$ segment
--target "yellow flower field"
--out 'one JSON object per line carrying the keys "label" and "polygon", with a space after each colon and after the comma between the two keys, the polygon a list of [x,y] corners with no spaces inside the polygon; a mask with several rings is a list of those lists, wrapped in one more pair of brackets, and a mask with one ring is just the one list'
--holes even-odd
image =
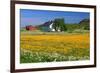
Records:
{"label": "yellow flower field", "polygon": [[[81,56],[79,57],[89,56],[89,52],[87,52],[87,50],[89,51],[90,46],[89,46],[90,44],[89,33],[84,33],[86,34],[68,34],[58,35],[60,34],[56,35],[29,35],[31,34],[25,35],[21,34],[21,50],[25,50],[30,51],[34,53],[36,52],[41,53],[56,53],[61,55],[65,55],[63,56],[67,55],[68,57],[68,54],[72,56],[72,55],[75,56]],[[74,51],[71,51],[72,50]]]}

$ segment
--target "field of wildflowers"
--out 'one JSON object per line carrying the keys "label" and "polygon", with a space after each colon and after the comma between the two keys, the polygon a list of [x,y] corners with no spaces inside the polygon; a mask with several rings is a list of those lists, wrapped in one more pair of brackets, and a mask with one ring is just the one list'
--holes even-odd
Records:
{"label": "field of wildflowers", "polygon": [[89,58],[89,56],[90,52],[89,53],[90,44],[89,33],[82,33],[84,34],[80,33],[73,34],[69,33],[71,34],[66,34],[62,33],[64,34],[40,34],[36,35],[32,34],[21,34],[21,38],[20,40],[21,44],[20,46],[21,50],[20,55],[20,62],[23,63],[29,63],[44,62],[62,61],[69,61],[84,60],[88,60]]}

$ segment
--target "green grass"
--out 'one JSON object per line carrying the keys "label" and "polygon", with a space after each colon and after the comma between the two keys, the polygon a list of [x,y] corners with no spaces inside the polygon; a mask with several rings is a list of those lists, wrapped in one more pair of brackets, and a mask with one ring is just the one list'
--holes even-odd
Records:
{"label": "green grass", "polygon": [[21,54],[20,59],[20,63],[32,63],[45,62],[52,62],[57,61],[55,62],[62,61],[71,61],[84,60],[89,60],[89,49],[85,48],[87,49],[76,49],[78,50],[74,49],[68,50],[70,51],[66,54],[54,53],[40,52],[34,52],[22,50],[21,51],[20,56]]}
{"label": "green grass", "polygon": [[65,32],[43,32],[39,30],[32,31],[28,31],[24,30],[26,31],[21,31],[21,34],[26,35],[63,35],[68,34],[66,35],[78,34],[82,34],[89,33],[89,31],[87,30],[83,30],[77,29],[79,30],[69,30]]}

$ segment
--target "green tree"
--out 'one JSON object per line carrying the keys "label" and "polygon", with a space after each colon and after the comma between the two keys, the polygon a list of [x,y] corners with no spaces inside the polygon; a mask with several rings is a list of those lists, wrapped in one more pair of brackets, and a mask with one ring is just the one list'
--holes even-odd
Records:
{"label": "green tree", "polygon": [[64,18],[60,19],[60,18],[54,20],[54,25],[53,26],[55,30],[56,31],[60,30],[61,31],[66,31],[67,29],[64,22]]}

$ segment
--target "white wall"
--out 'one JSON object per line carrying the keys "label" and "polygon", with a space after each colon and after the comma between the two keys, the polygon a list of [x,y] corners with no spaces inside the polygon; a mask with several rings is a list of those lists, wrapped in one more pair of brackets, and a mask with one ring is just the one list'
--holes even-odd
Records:
{"label": "white wall", "polygon": [[[0,73],[10,73],[10,0],[0,0]],[[100,4],[99,6],[100,0],[33,0],[31,1],[36,1],[49,2],[64,3],[79,4],[83,4],[96,5],[97,7],[97,14],[98,12],[97,17],[97,30],[98,28],[97,32],[98,36],[97,34],[97,67],[95,68],[91,68],[77,69],[73,69],[67,70],[69,69],[63,70],[58,70],[48,71],[34,72],[35,73],[99,73],[100,71],[100,56],[99,58],[100,54],[100,48],[99,44],[100,46],[100,40],[99,42],[100,38],[99,39],[100,35],[100,32],[99,34],[100,30],[100,19],[99,21],[100,17],[100,8],[99,10]],[[31,73],[33,73],[32,71]]]}

